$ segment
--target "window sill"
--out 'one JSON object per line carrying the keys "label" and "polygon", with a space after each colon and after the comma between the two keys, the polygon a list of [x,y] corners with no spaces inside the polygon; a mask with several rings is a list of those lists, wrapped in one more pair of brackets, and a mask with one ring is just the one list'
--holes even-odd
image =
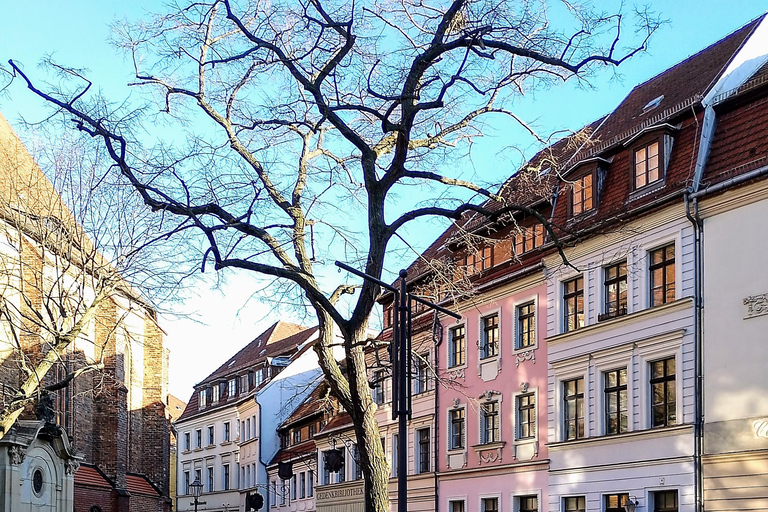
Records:
{"label": "window sill", "polygon": [[221,446],[226,446],[232,444],[232,441],[223,441],[222,443],[221,441]]}
{"label": "window sill", "polygon": [[641,310],[600,322],[582,327],[574,330],[548,337],[545,341],[550,344],[568,341],[580,338],[604,329],[614,327],[626,322],[628,323],[651,317],[668,313],[692,307],[693,301],[691,297],[685,297],[666,304],[647,308]]}
{"label": "window sill", "polygon": [[470,446],[475,450],[477,451],[496,450],[502,448],[506,445],[506,441],[497,441],[499,442],[483,443]]}
{"label": "window sill", "polygon": [[577,215],[573,215],[568,218],[566,225],[569,225],[578,223],[588,219],[597,214],[597,207],[595,206],[589,210],[582,212]]}
{"label": "window sill", "polygon": [[456,371],[463,370],[467,368],[467,364],[465,363],[463,364],[452,366],[447,367],[446,370],[450,372],[452,371]]}
{"label": "window sill", "polygon": [[641,198],[664,188],[665,186],[665,180],[666,179],[662,178],[650,184],[647,184],[635,190],[629,194],[627,201],[628,203]]}
{"label": "window sill", "polygon": [[203,451],[203,448],[202,447],[198,447],[193,450],[194,452],[198,452]]}
{"label": "window sill", "polygon": [[603,435],[566,441],[561,441],[547,444],[548,448],[552,450],[564,449],[585,444],[601,443],[610,444],[619,444],[624,443],[633,438],[644,437],[665,437],[682,433],[693,429],[693,425],[688,424],[665,427],[659,427],[633,431],[619,434]]}

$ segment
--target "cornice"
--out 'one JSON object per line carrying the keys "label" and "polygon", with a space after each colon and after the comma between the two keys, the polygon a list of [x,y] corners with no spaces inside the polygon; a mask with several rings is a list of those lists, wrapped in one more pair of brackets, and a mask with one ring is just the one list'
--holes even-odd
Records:
{"label": "cornice", "polygon": [[588,438],[570,441],[561,441],[547,444],[548,449],[554,452],[565,451],[569,449],[578,448],[597,444],[606,445],[610,445],[623,444],[638,438],[647,439],[653,439],[671,437],[686,433],[693,430],[693,426],[689,424],[684,424],[671,427],[638,430],[621,434],[590,437]]}
{"label": "cornice", "polygon": [[568,332],[548,337],[545,341],[549,344],[555,344],[582,339],[587,336],[622,327],[648,319],[684,310],[693,307],[693,297],[684,297],[673,302],[666,304],[645,309],[625,315],[607,320]]}
{"label": "cornice", "polygon": [[721,194],[703,198],[699,202],[699,216],[704,219],[733,210],[737,208],[761,201],[768,200],[768,180],[764,179],[754,183],[744,186],[729,189]]}

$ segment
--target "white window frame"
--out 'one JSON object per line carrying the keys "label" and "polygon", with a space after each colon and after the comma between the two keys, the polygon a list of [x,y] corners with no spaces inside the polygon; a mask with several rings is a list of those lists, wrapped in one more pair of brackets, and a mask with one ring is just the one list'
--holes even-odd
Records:
{"label": "white window frame", "polygon": [[[526,392],[518,391],[512,394],[513,422],[513,431],[514,429],[513,442],[516,445],[521,445],[533,443],[539,440],[540,432],[539,410],[540,405],[538,387],[533,388],[529,388]],[[518,439],[519,421],[520,421],[518,407],[518,397],[531,394],[534,394],[535,406],[535,433],[532,438]]]}
{"label": "white window frame", "polygon": [[483,499],[496,498],[497,502],[498,511],[500,512],[504,510],[503,507],[504,505],[502,501],[502,495],[499,493],[483,493],[478,495],[477,500],[477,510],[481,512],[485,512],[483,505]]}
{"label": "white window frame", "polygon": [[634,359],[632,344],[609,349],[593,354],[593,359],[595,380],[594,384],[595,390],[594,397],[596,418],[595,419],[596,436],[607,436],[607,427],[605,419],[605,397],[604,374],[610,371],[617,370],[623,367],[627,368],[627,407],[628,431],[618,434],[610,434],[613,436],[627,434],[634,431],[634,405],[635,401],[634,386]]}
{"label": "white window frame", "polygon": [[[589,308],[588,296],[590,283],[589,278],[590,272],[586,271],[582,272],[571,272],[558,278],[556,290],[557,292],[557,300],[555,306],[555,310],[558,328],[558,333],[563,334],[576,332],[591,325],[590,321],[592,312]],[[564,303],[564,295],[565,283],[574,280],[581,276],[583,280],[583,297],[584,309],[583,313],[585,326],[569,331],[565,331],[565,324],[563,315],[565,310]]]}
{"label": "white window frame", "polygon": [[[536,350],[539,345],[539,325],[539,305],[538,292],[532,295],[517,301],[513,305],[512,347],[512,353],[514,354]],[[534,310],[534,325],[535,341],[533,345],[529,347],[525,347],[517,348],[517,341],[519,333],[518,329],[519,325],[519,308],[533,302]]]}
{"label": "white window frame", "polygon": [[[456,406],[453,406],[446,410],[447,428],[447,444],[446,448],[448,452],[455,453],[461,453],[466,451],[468,447],[467,424],[467,410],[466,403],[460,403]],[[452,429],[452,422],[451,413],[458,410],[464,410],[463,442],[464,446],[460,448],[452,448],[451,444],[453,436]]]}
{"label": "white window frame", "polygon": [[450,512],[450,506],[451,502],[463,501],[464,505],[465,512],[469,512],[468,505],[468,495],[452,495],[447,497],[445,503],[446,511]]}
{"label": "white window frame", "polygon": [[639,366],[638,371],[638,377],[641,387],[639,399],[640,415],[640,429],[651,429],[651,403],[650,364],[659,360],[674,357],[675,363],[676,425],[681,425],[685,423],[683,416],[683,346],[684,329],[636,342]]}
{"label": "white window frame", "polygon": [[585,355],[579,357],[559,362],[552,363],[555,385],[554,393],[556,418],[555,424],[549,427],[554,429],[554,438],[550,441],[559,442],[573,442],[564,440],[565,431],[564,427],[565,413],[563,406],[564,400],[563,388],[564,382],[579,378],[584,378],[584,405],[585,435],[584,439],[591,438],[590,424],[591,426],[590,409],[590,404],[594,391],[589,379],[589,355]]}
{"label": "white window frame", "polygon": [[[432,426],[428,424],[413,427],[412,433],[413,439],[413,462],[414,460],[413,475],[424,474],[434,472],[433,455],[432,445],[434,441],[433,434],[434,434]],[[419,433],[424,430],[427,430],[429,435],[429,442],[427,443],[428,451],[427,457],[428,459],[428,470],[423,472],[420,470],[421,466],[421,455]]]}
{"label": "white window frame", "polygon": [[[497,361],[502,357],[504,325],[504,320],[501,307],[497,307],[486,311],[482,311],[478,317],[477,326],[478,339],[477,340],[477,347],[478,367],[484,364]],[[494,316],[497,316],[498,326],[498,340],[497,353],[494,355],[486,358],[482,358],[482,351],[484,331],[484,319]],[[467,334],[465,326],[465,337]]]}
{"label": "white window frame", "polygon": [[[478,444],[483,444],[483,418],[482,407],[485,403],[494,402],[498,403],[499,417],[499,438],[499,442],[504,439],[504,417],[502,412],[503,410],[503,394],[494,394],[493,396],[484,399],[478,402],[477,419],[477,436]],[[469,444],[468,440],[466,444]]]}
{"label": "white window frame", "polygon": [[510,499],[512,506],[512,512],[520,512],[520,505],[519,498],[524,497],[533,496],[537,496],[537,509],[540,511],[542,508],[542,489],[524,489],[520,490],[515,490],[510,493]]}
{"label": "white window frame", "polygon": [[647,309],[651,308],[650,303],[651,296],[650,291],[650,270],[649,272],[650,261],[649,254],[653,251],[674,243],[675,251],[675,300],[679,300],[682,296],[682,257],[681,246],[682,246],[680,229],[676,228],[674,234],[662,236],[641,244],[639,248],[642,252],[642,255],[638,262],[637,268],[640,287],[639,294],[641,309]]}
{"label": "white window frame", "polygon": [[[468,334],[468,323],[466,318],[462,316],[462,319],[456,322],[455,324],[446,326],[446,338],[448,342],[446,345],[446,370],[451,371],[462,369],[467,367],[468,359],[468,342],[469,338]],[[464,362],[463,364],[451,366],[450,364],[453,353],[452,346],[453,338],[452,331],[460,327],[464,327]]]}

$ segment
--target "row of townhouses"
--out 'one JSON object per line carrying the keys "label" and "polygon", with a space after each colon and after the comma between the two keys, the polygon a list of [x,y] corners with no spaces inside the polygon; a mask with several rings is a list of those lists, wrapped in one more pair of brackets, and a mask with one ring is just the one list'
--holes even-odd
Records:
{"label": "row of townhouses", "polygon": [[[461,313],[460,321],[423,309],[415,311],[413,325],[413,415],[404,440],[391,418],[392,386],[385,347],[392,334],[392,296],[381,296],[385,325],[368,357],[382,443],[389,462],[391,507],[396,508],[398,450],[408,449],[408,511],[492,512],[768,510],[768,344],[768,33],[768,20],[764,16],[637,87],[614,111],[585,128],[579,140],[562,140],[538,154],[483,205],[496,216],[467,215],[447,229],[408,269],[410,290]],[[290,373],[305,376],[300,385],[279,386],[281,362],[293,361],[313,341],[309,331],[276,333],[285,326],[279,323],[198,385],[188,408],[179,422],[179,511],[193,508],[187,484],[196,478],[205,483],[206,510],[245,510],[246,497],[259,492],[265,511],[362,512],[364,491],[351,421],[328,393],[312,360]],[[275,399],[290,386],[293,404]]]}

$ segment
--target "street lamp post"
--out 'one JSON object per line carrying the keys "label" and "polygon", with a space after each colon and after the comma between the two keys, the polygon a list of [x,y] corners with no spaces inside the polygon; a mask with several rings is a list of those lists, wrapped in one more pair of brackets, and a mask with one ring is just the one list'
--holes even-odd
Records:
{"label": "street lamp post", "polygon": [[202,492],[203,485],[197,477],[193,483],[189,485],[192,495],[194,499],[194,512],[198,512],[199,498]]}

